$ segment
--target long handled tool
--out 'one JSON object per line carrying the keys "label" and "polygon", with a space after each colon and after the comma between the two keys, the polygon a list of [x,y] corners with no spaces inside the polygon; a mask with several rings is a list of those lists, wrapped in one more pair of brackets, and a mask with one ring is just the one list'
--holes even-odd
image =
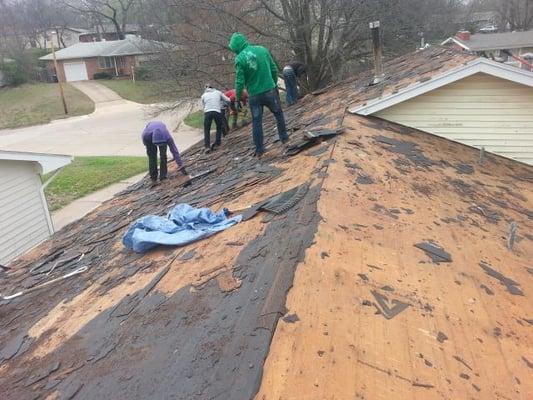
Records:
{"label": "long handled tool", "polygon": [[30,293],[38,290],[42,288],[76,275],[80,274],[88,270],[88,266],[84,266],[77,269],[57,278],[48,281],[42,284],[33,287],[25,291],[20,291],[14,294],[8,296],[4,296],[0,295],[0,300],[10,300]]}

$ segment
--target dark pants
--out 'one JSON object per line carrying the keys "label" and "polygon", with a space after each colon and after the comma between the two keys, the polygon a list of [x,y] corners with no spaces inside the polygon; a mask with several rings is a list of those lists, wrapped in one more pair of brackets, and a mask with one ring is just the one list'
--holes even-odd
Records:
{"label": "dark pants", "polygon": [[204,113],[204,146],[209,149],[210,145],[210,134],[211,126],[214,119],[216,126],[216,136],[215,145],[221,145],[221,138],[224,127],[223,119],[222,118],[221,113],[214,111],[211,111]]}
{"label": "dark pants", "polygon": [[288,105],[291,105],[297,102],[298,98],[298,94],[297,79],[296,75],[292,69],[283,69],[283,75],[285,84],[286,92],[286,100]]}
{"label": "dark pants", "polygon": [[221,116],[223,124],[223,136],[227,135],[228,134],[230,130],[229,123],[229,114],[228,107],[226,107],[222,110],[221,115]]}
{"label": "dark pants", "polygon": [[143,142],[145,145],[149,163],[149,171],[150,177],[152,181],[156,181],[158,177],[157,154],[159,147],[160,161],[160,165],[159,176],[160,180],[167,178],[167,145],[163,145],[157,146],[150,142]]}
{"label": "dark pants", "polygon": [[253,138],[257,153],[265,153],[264,144],[262,120],[263,114],[263,107],[266,106],[274,115],[276,119],[278,134],[281,141],[285,142],[288,138],[284,117],[279,98],[278,90],[273,89],[272,90],[250,97],[249,102],[252,115],[253,134]]}

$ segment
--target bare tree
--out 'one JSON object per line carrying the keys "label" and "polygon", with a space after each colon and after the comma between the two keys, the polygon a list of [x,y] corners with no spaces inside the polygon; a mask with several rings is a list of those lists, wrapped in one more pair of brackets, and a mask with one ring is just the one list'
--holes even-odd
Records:
{"label": "bare tree", "polygon": [[533,28],[533,0],[473,0],[471,6],[476,11],[495,11],[498,15],[500,28],[504,30],[519,31],[529,30]]}
{"label": "bare tree", "polygon": [[502,21],[511,31],[518,30],[530,30],[533,26],[533,0],[499,0],[496,5]]}
{"label": "bare tree", "polygon": [[186,82],[201,86],[197,80],[213,80],[223,86],[232,84],[231,65],[230,60],[233,56],[227,48],[229,38],[232,32],[239,31],[247,34],[252,42],[267,45],[280,63],[295,59],[303,62],[308,66],[310,91],[350,75],[367,65],[370,57],[368,22],[381,19],[387,56],[392,56],[417,48],[422,31],[427,38],[441,39],[454,32],[451,22],[462,0],[232,0],[144,0],[142,13],[144,26],[157,25],[165,33],[153,36],[178,44],[184,48],[184,58],[174,67],[192,78]]}
{"label": "bare tree", "polygon": [[65,0],[64,2],[67,6],[84,14],[94,20],[105,20],[112,24],[120,40],[125,39],[126,26],[131,16],[131,13],[137,2],[137,0]]}

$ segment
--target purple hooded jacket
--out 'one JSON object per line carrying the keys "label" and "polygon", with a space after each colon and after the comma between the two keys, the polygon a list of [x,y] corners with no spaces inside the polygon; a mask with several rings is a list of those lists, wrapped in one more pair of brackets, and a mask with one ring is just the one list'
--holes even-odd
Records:
{"label": "purple hooded jacket", "polygon": [[151,143],[155,145],[160,145],[167,144],[178,166],[180,169],[183,165],[179,152],[172,137],[164,123],[159,121],[152,121],[147,124],[142,133],[142,139],[144,144]]}

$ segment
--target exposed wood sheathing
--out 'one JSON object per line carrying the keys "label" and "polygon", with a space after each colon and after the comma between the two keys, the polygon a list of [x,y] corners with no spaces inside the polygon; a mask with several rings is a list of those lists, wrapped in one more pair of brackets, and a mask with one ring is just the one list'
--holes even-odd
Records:
{"label": "exposed wood sheathing", "polygon": [[[256,399],[526,399],[533,397],[531,370],[525,361],[533,358],[533,338],[531,334],[531,298],[533,283],[530,267],[533,256],[533,241],[523,235],[533,231],[531,169],[496,158],[479,167],[475,150],[408,129],[392,132],[388,123],[348,115],[344,121],[348,132],[338,140],[318,204],[322,218],[313,244],[306,252],[305,261],[299,266],[286,305],[289,314],[297,314],[299,321],[291,324],[280,320],[267,360],[261,389]],[[429,167],[417,167],[403,155],[389,151],[390,147],[374,140],[382,134],[399,141],[417,143],[416,151],[435,164]],[[428,256],[413,245],[424,240],[434,240],[452,255],[452,263],[433,264]],[[376,313],[379,306],[371,291],[408,304],[407,308],[390,320]],[[519,283],[525,296],[514,296],[497,280],[485,273],[479,262],[486,262],[496,270]],[[505,239],[510,221],[516,221],[521,228],[522,238],[512,251],[507,249]],[[473,166],[473,174],[460,174],[456,168],[466,164]],[[372,184],[356,184],[356,178],[362,175],[372,178]]]}
{"label": "exposed wood sheathing", "polygon": [[[179,178],[153,188],[146,179],[107,202],[79,222],[71,224],[13,265],[8,279],[0,280],[0,294],[11,294],[21,288],[34,286],[81,266],[89,266],[88,272],[60,283],[45,291],[37,291],[0,305],[0,383],[3,399],[64,398],[102,399],[163,398],[191,399],[224,398],[251,398],[258,390],[262,368],[278,318],[284,314],[285,295],[292,283],[294,269],[311,243],[319,219],[316,204],[330,152],[314,157],[285,158],[280,143],[274,143],[274,120],[268,119],[265,124],[269,152],[260,164],[252,156],[251,139],[247,128],[227,137],[221,150],[205,156],[200,145],[183,154],[189,169],[194,174],[210,169],[216,170],[185,188],[179,186]],[[121,239],[128,226],[138,217],[148,214],[163,214],[178,202],[217,208],[241,209],[303,183],[310,183],[310,188],[303,199],[286,213],[275,217],[264,213],[212,237],[181,248],[160,248],[145,255],[135,254],[123,247]],[[287,115],[289,126],[337,126],[341,108],[317,120],[317,111],[331,100],[325,97]]]}
{"label": "exposed wood sheathing", "polygon": [[[220,150],[205,156],[198,145],[183,155],[191,172],[215,171],[183,189],[176,178],[150,190],[146,181],[133,186],[76,223],[70,225],[16,263],[0,284],[2,295],[54,278],[83,265],[90,270],[47,289],[0,304],[0,385],[3,399],[251,399],[262,399],[487,398],[528,399],[531,395],[530,364],[533,360],[531,328],[532,256],[532,168],[490,155],[482,167],[476,164],[478,153],[470,148],[377,119],[345,115],[345,107],[371,99],[377,94],[465,62],[469,57],[438,48],[408,56],[384,66],[389,78],[384,86],[368,87],[372,73],[342,83],[285,110],[294,143],[305,129],[344,126],[344,134],[291,158],[284,157],[271,116],[264,121],[268,152],[260,163],[251,156],[249,127],[228,135]],[[166,213],[175,202],[238,210],[306,182],[311,186],[303,199],[287,212],[277,216],[264,212],[215,236],[181,248],[160,248],[142,256],[124,249],[120,240],[127,227],[140,215]],[[431,239],[451,255],[452,262],[436,264],[414,245]],[[518,222],[518,234],[512,251],[505,248],[509,221]]]}

